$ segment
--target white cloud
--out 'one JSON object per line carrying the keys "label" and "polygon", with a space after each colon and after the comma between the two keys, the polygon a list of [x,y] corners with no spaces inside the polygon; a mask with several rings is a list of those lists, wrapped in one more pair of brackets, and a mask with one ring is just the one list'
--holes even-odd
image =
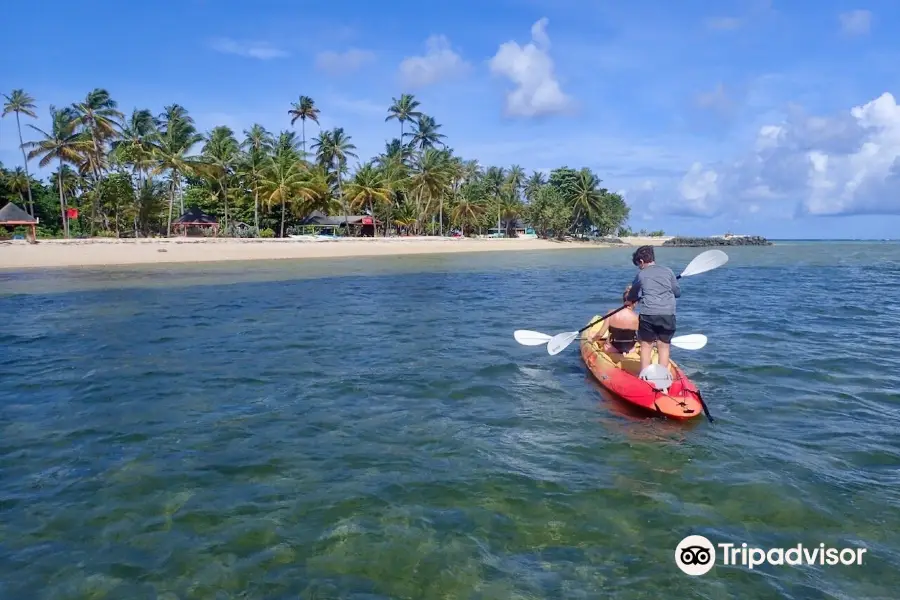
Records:
{"label": "white cloud", "polygon": [[209,41],[209,46],[214,50],[221,53],[230,54],[262,60],[266,60],[287,57],[288,53],[272,46],[266,42],[240,41],[229,38],[217,38]]}
{"label": "white cloud", "polygon": [[679,207],[684,214],[693,215],[711,215],[715,213],[715,208],[712,203],[718,194],[718,175],[714,170],[708,169],[704,170],[701,163],[695,162],[679,183],[678,190],[682,200]]}
{"label": "white cloud", "polygon": [[344,52],[325,51],[317,54],[315,60],[315,65],[318,70],[334,75],[340,75],[349,74],[359,70],[362,67],[374,61],[375,57],[374,52],[352,48]]}
{"label": "white cloud", "polygon": [[657,190],[633,190],[628,197],[639,204],[647,204],[657,211],[673,214],[712,216],[727,212],[732,214],[765,213],[788,215],[840,216],[865,214],[876,215],[900,215],[900,118],[900,107],[891,93],[884,93],[869,102],[833,116],[810,116],[796,112],[781,122],[761,126],[752,146],[741,158],[732,162],[706,165],[694,163],[679,183]]}
{"label": "white cloud", "polygon": [[572,99],[563,92],[556,75],[553,59],[549,55],[550,41],[545,30],[549,20],[545,17],[534,23],[531,29],[532,42],[520,47],[516,41],[509,41],[502,44],[489,64],[492,73],[509,79],[516,87],[506,94],[506,113],[512,116],[531,117],[563,112],[572,106]]}
{"label": "white cloud", "polygon": [[404,58],[399,67],[400,76],[404,86],[421,87],[434,84],[439,81],[462,76],[469,70],[469,64],[458,54],[453,50],[447,37],[443,35],[432,35],[426,41],[426,54],[422,56],[415,56]]}
{"label": "white cloud", "polygon": [[864,35],[869,33],[871,22],[871,12],[867,10],[855,10],[840,14],[839,19],[842,33],[852,36],[857,35]]}

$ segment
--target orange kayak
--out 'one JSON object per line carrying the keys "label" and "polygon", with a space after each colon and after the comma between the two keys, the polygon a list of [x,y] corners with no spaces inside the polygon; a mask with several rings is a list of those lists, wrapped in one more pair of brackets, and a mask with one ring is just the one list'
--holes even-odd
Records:
{"label": "orange kayak", "polygon": [[[580,345],[582,359],[592,374],[604,388],[616,396],[631,404],[667,417],[683,420],[702,416],[704,409],[699,390],[674,361],[670,360],[668,369],[671,379],[667,390],[662,391],[653,383],[640,379],[640,353],[638,344],[625,354],[618,352],[606,345],[608,330],[607,321],[601,321],[583,333]],[[654,346],[651,364],[658,364],[658,356]],[[603,315],[597,315],[591,321],[598,319]]]}

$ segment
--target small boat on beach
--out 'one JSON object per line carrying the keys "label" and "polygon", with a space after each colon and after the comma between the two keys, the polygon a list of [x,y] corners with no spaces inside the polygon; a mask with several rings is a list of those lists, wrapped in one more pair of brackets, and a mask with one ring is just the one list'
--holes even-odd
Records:
{"label": "small boat on beach", "polygon": [[[640,378],[640,356],[638,343],[626,353],[620,353],[607,347],[608,329],[607,321],[603,320],[585,331],[580,342],[580,353],[585,364],[592,374],[605,389],[628,403],[670,418],[682,420],[690,419],[703,415],[704,409],[699,390],[675,362],[670,359],[668,373],[661,378],[655,377],[649,381]],[[657,371],[663,371],[658,365],[658,356],[654,346],[651,364],[657,366]],[[599,319],[601,315],[596,315],[591,321]]]}

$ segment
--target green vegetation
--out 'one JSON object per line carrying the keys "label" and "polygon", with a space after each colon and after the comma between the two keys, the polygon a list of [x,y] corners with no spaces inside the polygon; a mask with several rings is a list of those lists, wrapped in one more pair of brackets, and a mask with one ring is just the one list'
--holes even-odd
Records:
{"label": "green vegetation", "polygon": [[635,232],[629,228],[623,226],[618,228],[618,236],[621,237],[633,236],[646,237],[665,237],[665,231],[661,230],[657,230],[648,232],[646,229],[642,229],[637,232]]}
{"label": "green vegetation", "polygon": [[[25,129],[33,139],[23,137],[23,120],[37,118],[35,100],[21,88],[4,96],[3,117],[15,115],[24,163],[10,170],[0,165],[0,205],[12,200],[40,219],[39,236],[146,236],[172,233],[172,221],[193,205],[218,218],[224,235],[283,236],[302,231],[301,221],[315,210],[333,216],[367,213],[390,225],[378,233],[443,234],[453,229],[468,235],[499,227],[512,236],[516,218],[531,222],[540,236],[611,234],[623,226],[630,212],[622,197],[600,186],[601,180],[591,170],[560,167],[548,175],[536,171],[528,178],[521,167],[484,166],[456,155],[433,117],[424,113],[414,95],[404,94],[387,108],[385,122],[398,121],[400,137],[387,141],[383,153],[360,163],[351,135],[338,127],[307,140],[306,121],[318,124],[320,112],[312,98],[304,95],[285,112],[292,128],[300,120],[300,137],[292,129],[273,134],[257,123],[243,133],[242,140],[226,125],[201,134],[185,107],[172,103],[156,116],[148,109],[136,109],[127,117],[105,89],[96,88],[81,101],[65,107],[50,106],[51,124],[46,131],[26,122]],[[29,163],[37,160],[40,167],[56,168],[46,183],[30,177]],[[67,209],[78,209],[78,217],[68,220]],[[358,163],[352,173],[348,165],[351,159]]]}

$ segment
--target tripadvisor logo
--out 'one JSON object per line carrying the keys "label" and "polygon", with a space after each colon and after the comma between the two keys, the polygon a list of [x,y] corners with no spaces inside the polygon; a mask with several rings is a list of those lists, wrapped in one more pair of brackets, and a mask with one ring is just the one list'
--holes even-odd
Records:
{"label": "tripadvisor logo", "polygon": [[692,576],[704,575],[714,567],[716,554],[714,545],[704,536],[696,535],[689,535],[680,541],[675,550],[675,563],[685,573]]}
{"label": "tripadvisor logo", "polygon": [[742,566],[752,569],[763,564],[796,566],[803,565],[862,565],[867,548],[837,548],[827,547],[822,543],[812,547],[807,547],[801,544],[788,548],[771,548],[766,550],[746,544],[720,543],[715,545],[706,537],[698,535],[689,535],[680,541],[675,550],[675,562],[681,571],[692,576],[704,575],[712,569],[717,559],[717,547],[721,554],[721,564],[728,566]]}

